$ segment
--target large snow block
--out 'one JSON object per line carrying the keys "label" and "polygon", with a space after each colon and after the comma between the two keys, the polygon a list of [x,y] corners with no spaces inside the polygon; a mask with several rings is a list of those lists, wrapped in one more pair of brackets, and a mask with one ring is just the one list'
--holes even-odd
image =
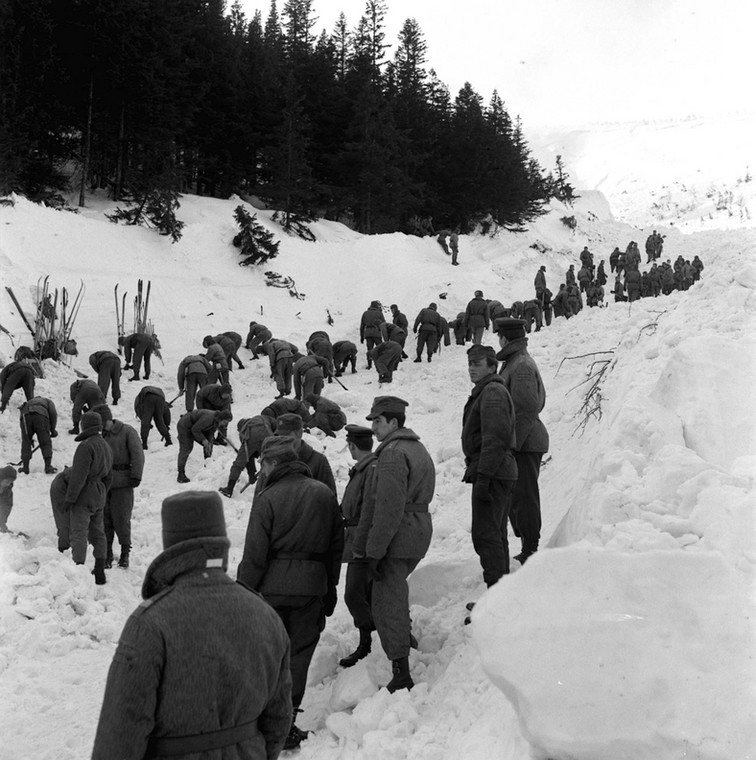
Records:
{"label": "large snow block", "polygon": [[733,570],[718,552],[661,551],[629,554],[577,547],[544,551],[532,557],[521,571],[497,584],[477,603],[473,615],[473,635],[487,675],[514,705],[524,734],[533,747],[535,756],[555,760],[678,760],[685,757],[710,760],[756,757],[756,725],[754,608],[747,589],[752,579]]}

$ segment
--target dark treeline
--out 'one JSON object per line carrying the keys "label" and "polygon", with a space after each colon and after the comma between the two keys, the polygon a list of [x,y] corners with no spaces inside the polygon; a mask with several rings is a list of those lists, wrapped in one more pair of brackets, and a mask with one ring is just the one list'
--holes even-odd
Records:
{"label": "dark treeline", "polygon": [[452,100],[448,89],[426,65],[426,44],[417,20],[406,20],[390,60],[384,35],[385,1],[369,0],[355,29],[349,29],[342,13],[331,32],[316,36],[313,0],[284,0],[279,13],[274,0],[266,20],[258,13],[249,21],[236,3],[227,10],[223,0],[8,0],[0,5],[0,193],[18,192],[37,200],[48,200],[71,186],[83,195],[91,188],[107,188],[114,199],[142,204],[150,193],[166,199],[184,191],[227,198],[231,193],[255,194],[282,212],[285,225],[317,216],[343,220],[365,233],[407,229],[412,218],[432,216],[436,227],[461,225],[463,230],[487,216],[501,225],[516,225],[534,217],[559,184],[530,155],[518,118],[513,120],[496,92],[487,106],[469,83]]}

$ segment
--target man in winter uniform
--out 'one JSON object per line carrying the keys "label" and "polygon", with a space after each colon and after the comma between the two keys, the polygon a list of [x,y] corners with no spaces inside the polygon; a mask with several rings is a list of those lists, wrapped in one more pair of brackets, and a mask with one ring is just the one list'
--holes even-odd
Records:
{"label": "man in winter uniform", "polygon": [[24,359],[19,361],[12,362],[5,366],[0,373],[0,413],[5,410],[12,395],[17,388],[22,388],[27,401],[31,399],[34,395],[35,378],[34,371],[29,360]]}
{"label": "man in winter uniform", "polygon": [[261,344],[269,358],[271,377],[275,379],[278,394],[277,398],[281,398],[290,394],[292,389],[292,375],[294,356],[297,351],[296,346],[284,340],[272,339]]}
{"label": "man in winter uniform", "polygon": [[235,459],[231,466],[227,485],[218,489],[221,493],[229,498],[233,495],[234,488],[243,470],[247,470],[250,485],[258,479],[255,464],[255,458],[259,457],[264,439],[274,434],[275,422],[272,418],[266,415],[258,415],[253,417],[241,419],[237,424],[237,429],[240,441],[240,445]]}
{"label": "man in winter uniform", "polygon": [[257,348],[263,343],[272,338],[272,332],[264,325],[252,321],[249,325],[249,331],[245,343],[245,347],[252,351],[252,359],[258,359]]}
{"label": "man in winter uniform", "polygon": [[335,431],[341,430],[346,425],[346,416],[341,408],[337,403],[322,396],[313,393],[305,397],[304,400],[313,410],[308,425],[311,428],[318,428],[324,432],[328,437],[335,437]]}
{"label": "man in winter uniform", "polygon": [[610,272],[614,273],[617,267],[620,255],[619,247],[615,247],[615,249],[611,253],[609,257],[610,267]]}
{"label": "man in winter uniform", "polygon": [[171,417],[170,406],[166,403],[164,392],[156,386],[144,386],[135,398],[134,407],[135,414],[140,420],[140,437],[143,451],[148,448],[148,438],[153,421],[166,446],[172,445],[170,431]]}
{"label": "man in winter uniform", "polygon": [[408,319],[405,314],[400,311],[397,304],[391,304],[390,308],[392,315],[392,324],[403,330],[407,335],[408,331]]}
{"label": "man in winter uniform", "polygon": [[308,424],[310,419],[310,413],[306,404],[302,401],[295,399],[280,398],[275,400],[261,410],[260,414],[265,415],[271,418],[275,421],[281,416],[285,414],[296,414],[301,418],[304,424]]}
{"label": "man in winter uniform", "polygon": [[144,333],[135,333],[125,337],[119,338],[119,344],[123,346],[126,365],[125,369],[133,369],[134,374],[130,381],[139,381],[142,364],[144,360],[144,379],[148,381],[151,371],[151,357],[155,347],[155,343],[157,336]]}
{"label": "man in winter uniform", "polygon": [[437,241],[443,250],[446,255],[451,255],[451,253],[448,246],[447,241],[451,232],[449,229],[443,229],[438,232]]}
{"label": "man in winter uniform", "polygon": [[92,760],[139,760],[156,757],[229,758],[278,758],[291,725],[291,684],[288,636],[275,611],[258,595],[227,577],[229,545],[221,500],[216,493],[191,491],[166,497],[161,510],[164,550],[149,566],[141,589],[144,600],[127,620],[109,671],[92,754]]}
{"label": "man in winter uniform", "polygon": [[235,361],[239,369],[243,369],[245,368],[238,355],[238,351],[242,344],[242,337],[239,333],[232,331],[226,331],[217,337],[219,338],[226,337],[233,343],[234,348],[232,352],[228,355],[227,359],[230,368],[232,366],[232,362]]}
{"label": "man in winter uniform", "polygon": [[383,340],[383,336],[381,326],[385,321],[380,302],[374,299],[366,311],[362,315],[360,323],[360,342],[366,345],[367,361],[368,370],[372,367],[372,361],[370,357],[371,350]]}
{"label": "man in winter uniform", "polygon": [[6,533],[10,532],[7,526],[7,520],[13,508],[13,484],[17,477],[17,473],[14,467],[10,465],[0,468],[0,533]]}
{"label": "man in winter uniform", "polygon": [[105,398],[112,383],[112,403],[116,406],[121,396],[120,386],[121,368],[121,360],[117,353],[106,350],[94,352],[89,358],[89,363],[93,370],[98,373],[97,383]]}
{"label": "man in winter uniform", "polygon": [[581,293],[585,292],[585,291],[592,279],[592,272],[588,267],[583,267],[578,271],[577,278]]}
{"label": "man in winter uniform", "polygon": [[[378,376],[379,383],[390,383],[393,379],[393,373],[398,367],[404,354],[401,344],[394,340],[389,339],[378,345],[371,350],[370,356],[375,365]],[[432,344],[432,340],[427,340],[426,335],[422,329],[418,336],[418,344],[420,344],[421,338],[425,339],[429,351]],[[428,359],[430,362],[430,353]],[[420,361],[419,357],[416,361]]]}
{"label": "man in winter uniform", "polygon": [[310,336],[306,344],[306,349],[309,355],[313,355],[325,359],[327,366],[324,366],[323,376],[328,378],[328,382],[331,383],[333,374],[335,369],[334,365],[333,346],[331,343],[329,335],[324,331],[315,331]]}
{"label": "man in winter uniform", "polygon": [[471,535],[474,549],[480,559],[484,582],[490,587],[509,571],[508,518],[512,491],[517,480],[517,467],[512,449],[515,445],[515,414],[513,402],[503,380],[497,373],[496,351],[490,346],[473,346],[467,351],[469,376],[474,386],[463,412],[462,445],[466,467],[463,482],[472,483],[472,524]]}
{"label": "man in winter uniform", "polygon": [[407,579],[429,549],[432,532],[432,520],[428,510],[435,491],[435,468],[429,453],[413,431],[405,427],[406,401],[394,396],[380,396],[375,398],[367,419],[371,421],[373,432],[380,444],[375,453],[377,458],[372,496],[364,504],[353,546],[353,557],[367,559],[369,576],[372,580],[372,615],[384,651],[392,663],[392,679],[387,686],[390,692],[415,686],[409,671],[409,657],[411,629],[409,610],[409,593]]}
{"label": "man in winter uniform", "polygon": [[46,474],[53,474],[58,471],[52,464],[53,447],[51,439],[57,436],[57,411],[53,401],[44,397],[36,396],[22,404],[20,411],[21,445],[21,457],[22,465],[19,471],[24,474],[29,474],[29,466],[32,455],[33,441],[36,435],[44,461]]}
{"label": "man in winter uniform", "polygon": [[129,568],[131,541],[131,520],[134,502],[134,490],[141,482],[145,459],[138,433],[133,427],[118,420],[113,420],[111,411],[108,406],[102,405],[93,409],[103,419],[103,438],[112,450],[112,479],[107,495],[103,514],[106,543],[105,569],[112,568],[114,536],[118,537],[120,548],[119,567]]}
{"label": "man in winter uniform", "polygon": [[455,343],[458,345],[464,345],[467,338],[468,331],[465,312],[459,312],[454,320],[448,323],[448,325],[454,333],[455,339]]}
{"label": "man in winter uniform", "polygon": [[694,282],[699,281],[701,277],[701,273],[704,268],[704,264],[700,259],[698,255],[695,255],[691,263],[696,271],[694,275]]}
{"label": "man in winter uniform", "polygon": [[437,303],[431,302],[428,307],[421,309],[416,318],[413,327],[413,331],[417,336],[416,357],[415,362],[421,362],[424,349],[427,355],[427,361],[431,363],[432,355],[435,352],[443,333],[442,330],[441,318],[437,311]]}
{"label": "man in winter uniform", "polygon": [[[233,401],[232,386],[226,382],[220,385],[214,384],[208,384],[199,390],[196,399],[197,409],[202,409],[214,411],[230,411]],[[226,446],[228,424],[227,422],[220,425],[214,443]]]}
{"label": "man in winter uniform", "polygon": [[481,344],[483,333],[489,327],[488,304],[483,298],[483,291],[477,290],[474,295],[474,297],[467,305],[465,313],[467,326],[472,335],[472,342],[475,344]]}
{"label": "man in winter uniform", "polygon": [[309,354],[299,358],[293,365],[292,369],[295,398],[302,400],[305,396],[315,393],[319,395],[322,391],[324,386],[324,378],[330,376],[330,364],[328,358],[314,354]]}
{"label": "man in winter uniform", "polygon": [[229,383],[229,367],[225,352],[221,346],[213,336],[208,335],[203,338],[203,346],[206,350],[204,356],[210,367],[207,380],[208,383],[215,383],[219,381],[223,383]]}
{"label": "man in winter uniform", "polygon": [[515,412],[515,437],[514,454],[517,465],[517,479],[512,496],[511,517],[514,530],[522,542],[522,551],[515,557],[522,565],[538,548],[541,524],[540,498],[538,480],[542,457],[548,451],[549,437],[545,427],[538,417],[544,407],[546,398],[545,388],[536,364],[527,350],[527,339],[521,320],[499,320],[495,328],[499,336],[501,350],[496,357],[502,364],[499,373],[513,401]]}
{"label": "man in winter uniform", "polygon": [[77,564],[85,564],[88,540],[92,544],[95,561],[94,571],[95,583],[102,586],[106,581],[105,573],[106,541],[104,532],[103,515],[107,492],[112,480],[112,451],[101,435],[103,428],[101,415],[89,410],[81,417],[81,432],[75,439],[79,444],[74,455],[68,486],[64,499],[64,511],[69,512],[70,528],[70,541],[73,561]]}
{"label": "man in winter uniform", "polygon": [[261,593],[278,614],[289,635],[293,717],[285,747],[295,748],[307,735],[294,724],[306,689],[308,668],[327,618],[334,613],[343,545],[343,524],[335,494],[321,483],[313,479],[307,469],[297,458],[292,439],[287,436],[273,435],[264,440],[261,456],[261,480],[265,484],[255,495],[247,529],[243,554],[237,573],[238,582]]}
{"label": "man in winter uniform", "polygon": [[459,245],[459,227],[456,227],[451,233],[449,239],[449,245],[451,250],[451,254],[452,258],[451,263],[453,265],[459,265],[458,259]]}
{"label": "man in winter uniform", "polygon": [[348,365],[351,365],[351,374],[357,373],[356,366],[356,359],[358,351],[356,346],[353,342],[344,340],[333,344],[335,372],[336,377],[342,376]]}
{"label": "man in winter uniform", "polygon": [[568,294],[565,283],[561,283],[559,291],[553,300],[553,307],[554,317],[563,316],[568,319],[572,314],[568,301]]}
{"label": "man in winter uniform", "polygon": [[67,466],[52,479],[49,492],[54,520],[56,527],[58,550],[62,553],[70,548],[70,514],[67,510],[65,504],[65,496],[68,489],[69,481],[71,473],[71,467]]}
{"label": "man in winter uniform", "polygon": [[628,301],[632,302],[639,299],[641,294],[641,277],[637,268],[628,268],[625,275],[625,285]]}
{"label": "man in winter uniform", "polygon": [[355,463],[349,472],[349,479],[342,498],[341,509],[345,525],[345,537],[343,560],[347,565],[344,600],[359,632],[359,643],[354,651],[338,662],[343,667],[351,667],[370,653],[372,646],[372,633],[375,629],[371,608],[371,595],[372,581],[369,576],[367,560],[363,557],[356,558],[353,553],[353,542],[364,504],[374,491],[374,477],[376,457],[372,452],[373,444],[373,434],[370,428],[357,425],[346,425],[346,438],[349,452]]}
{"label": "man in winter uniform", "polygon": [[95,407],[106,403],[105,397],[98,385],[94,381],[87,379],[77,379],[70,385],[70,398],[73,404],[72,411],[72,420],[73,426],[69,433],[75,435],[79,434],[79,426],[82,413],[90,411]]}
{"label": "man in winter uniform", "polygon": [[[545,265],[541,265],[534,279],[534,283],[536,298],[542,306],[543,300],[543,295],[546,289],[546,282],[545,273],[546,269]],[[492,314],[491,318],[492,322],[495,317]]]}
{"label": "man in winter uniform", "polygon": [[592,253],[588,249],[586,245],[580,254],[580,259],[582,267],[588,269],[592,278],[594,266],[593,261],[593,257]]}
{"label": "man in winter uniform", "polygon": [[180,362],[177,373],[177,385],[179,393],[185,392],[185,401],[186,411],[192,411],[194,408],[196,395],[198,390],[207,384],[209,374],[211,369],[211,365],[203,355],[197,354],[187,356]]}
{"label": "man in winter uniform", "polygon": [[177,435],[179,443],[179,451],[177,465],[178,473],[177,482],[182,483],[190,482],[185,471],[185,467],[195,442],[202,445],[205,460],[212,455],[213,440],[219,428],[223,423],[231,420],[232,416],[231,411],[216,411],[196,409],[184,414],[177,423]]}
{"label": "man in winter uniform", "polygon": [[[293,441],[293,446],[299,461],[307,466],[312,477],[327,486],[336,495],[336,486],[330,465],[325,455],[315,450],[307,443],[303,439],[304,426],[301,417],[295,414],[283,414],[276,421],[276,435],[290,437]],[[258,482],[258,490],[265,486],[264,482]]]}
{"label": "man in winter uniform", "polygon": [[525,328],[527,333],[530,333],[534,323],[535,325],[535,332],[541,331],[543,323],[542,312],[539,300],[533,299],[523,302],[523,318],[525,321]]}
{"label": "man in winter uniform", "polygon": [[[214,336],[215,342],[220,346],[224,353],[227,367],[229,372],[233,371],[233,359],[236,358],[237,364],[241,364],[240,369],[245,368],[239,360],[236,352],[238,347],[236,343],[235,338],[226,333],[222,333]],[[238,337],[240,346],[241,340],[241,336],[236,333],[231,334]]]}

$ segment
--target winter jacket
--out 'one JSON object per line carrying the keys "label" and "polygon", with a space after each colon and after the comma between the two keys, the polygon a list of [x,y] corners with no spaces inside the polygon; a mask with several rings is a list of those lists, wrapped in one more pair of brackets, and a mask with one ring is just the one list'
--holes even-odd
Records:
{"label": "winter jacket", "polygon": [[225,572],[229,542],[225,537],[195,538],[175,544],[156,557],[147,571],[142,592],[145,600],[127,620],[109,671],[92,756],[93,760],[139,760],[165,756],[151,749],[149,738],[190,737],[252,723],[249,737],[229,746],[173,756],[198,760],[267,760],[278,756],[291,725],[291,681],[289,661],[289,638],[279,616],[260,596],[232,580]]}
{"label": "winter jacket", "polygon": [[429,547],[432,534],[432,521],[429,509],[435,491],[435,469],[432,459],[417,435],[409,428],[400,428],[386,437],[376,450],[373,494],[364,505],[359,525],[354,537],[353,548],[354,556],[380,559],[386,556],[401,558],[423,558]]}
{"label": "winter jacket", "polygon": [[540,373],[535,362],[527,351],[527,338],[520,338],[507,344],[497,355],[497,359],[503,362],[499,372],[513,401],[515,412],[515,450],[523,452],[548,452],[549,437],[545,427],[538,416],[545,406],[546,394]]}
{"label": "winter jacket", "polygon": [[435,332],[440,339],[442,332],[441,318],[437,311],[434,307],[430,306],[422,309],[418,314],[414,322],[413,328],[414,332],[420,331]]}
{"label": "winter jacket", "polygon": [[177,387],[182,391],[185,386],[185,380],[189,374],[198,374],[206,377],[210,371],[211,366],[207,359],[201,355],[189,355],[184,358],[179,365],[177,375]]}
{"label": "winter jacket", "polygon": [[95,352],[89,356],[89,364],[95,372],[99,372],[101,367],[105,363],[114,362],[120,366],[120,358],[116,353],[106,350]]}
{"label": "winter jacket", "polygon": [[308,444],[302,440],[298,454],[299,461],[307,466],[312,477],[325,485],[336,495],[336,487],[334,477],[329,463],[324,454],[316,451]]}
{"label": "winter jacket", "polygon": [[112,476],[111,489],[129,487],[134,487],[133,480],[141,481],[143,473],[145,458],[139,434],[133,427],[118,420],[114,420],[111,429],[103,432],[103,438],[112,451]]}
{"label": "winter jacket", "polygon": [[50,432],[56,432],[57,424],[57,410],[53,401],[41,396],[36,396],[20,406],[20,413],[22,416],[34,414],[39,415],[48,419],[50,428]]}
{"label": "winter jacket", "polygon": [[306,344],[306,349],[309,353],[325,360],[324,369],[324,375],[331,374],[333,370],[334,354],[334,348],[327,334],[322,330],[312,334]]}
{"label": "winter jacket", "polygon": [[394,324],[385,324],[386,340],[395,342],[401,345],[404,345],[407,335],[405,330]]}
{"label": "winter jacket", "polygon": [[34,382],[34,371],[31,365],[26,361],[14,361],[5,366],[0,373],[0,389],[2,389],[7,383],[15,388],[22,387],[25,379],[29,378],[33,388]]}
{"label": "winter jacket", "polygon": [[545,291],[546,287],[546,280],[545,273],[539,269],[534,279],[534,284],[536,295],[539,296]]}
{"label": "winter jacket", "polygon": [[231,403],[231,396],[225,397],[221,394],[225,393],[223,389],[219,384],[210,384],[202,387],[198,392],[196,398],[196,405],[198,409],[205,409],[215,411],[230,409]]}
{"label": "winter jacket", "polygon": [[126,337],[123,344],[124,352],[124,357],[127,364],[130,364],[132,360],[132,352],[137,353],[151,353],[154,347],[154,336],[146,333],[135,333]]}
{"label": "winter jacket", "polygon": [[392,323],[402,330],[406,333],[408,333],[408,318],[402,312],[397,309],[393,313],[392,319]]}
{"label": "winter jacket", "polygon": [[318,355],[312,354],[300,358],[293,364],[293,369],[301,378],[311,370],[319,369],[320,373],[314,373],[321,377],[329,376],[330,370],[328,359]]}
{"label": "winter jacket", "polygon": [[571,265],[567,271],[565,277],[565,284],[568,286],[572,284],[576,284],[576,278],[573,265]]}
{"label": "winter jacket", "polygon": [[[343,428],[346,423],[346,415],[338,404],[320,395],[314,405],[314,411],[311,417],[310,427],[319,427],[320,419],[324,422],[326,427],[331,431],[337,431]],[[328,433],[328,429],[323,431]]]}
{"label": "winter jacket", "polygon": [[284,414],[289,413],[294,413],[301,417],[305,425],[310,420],[310,414],[308,408],[302,401],[291,398],[281,398],[273,401],[260,412],[262,414],[275,419]]}
{"label": "winter jacket", "polygon": [[225,334],[221,334],[214,336],[214,339],[223,351],[227,362],[230,368],[230,359],[235,353],[237,347],[233,339]]}
{"label": "winter jacket", "polygon": [[190,438],[199,444],[203,444],[207,441],[211,441],[218,428],[219,424],[216,420],[217,411],[201,409],[195,409],[182,415],[177,424],[177,430],[179,437]]}
{"label": "winter jacket", "polygon": [[393,340],[389,340],[374,347],[369,353],[370,358],[375,362],[376,368],[379,373],[395,371],[402,359],[403,350],[401,344]]}
{"label": "winter jacket", "polygon": [[220,367],[222,369],[228,369],[228,363],[225,352],[220,344],[216,342],[206,347],[206,351],[204,357],[211,367],[216,366]]}
{"label": "winter jacket", "polygon": [[385,319],[381,309],[376,306],[370,306],[362,315],[360,325],[360,339],[363,343],[366,338],[381,339],[381,324],[385,322]]}
{"label": "winter jacket", "polygon": [[271,372],[274,371],[276,363],[283,359],[292,359],[295,353],[299,350],[287,341],[274,339],[269,341],[264,344],[265,349],[269,357]]}
{"label": "winter jacket", "polygon": [[345,527],[345,539],[343,555],[343,561],[348,562],[354,559],[353,552],[353,543],[362,512],[363,505],[372,495],[374,488],[374,478],[377,459],[373,452],[358,461],[350,470],[348,482],[343,495],[341,506]]}
{"label": "winter jacket", "polygon": [[78,428],[79,423],[82,412],[89,410],[96,406],[101,405],[106,403],[106,399],[95,381],[87,379],[80,379],[75,381],[70,387],[70,397],[73,404],[72,413],[72,417],[74,428]]}
{"label": "winter jacket", "polygon": [[465,313],[468,328],[473,329],[483,327],[488,329],[489,325],[488,305],[482,297],[475,296],[467,305]]}
{"label": "winter jacket", "polygon": [[577,275],[578,282],[582,284],[586,284],[591,281],[592,277],[591,270],[583,266],[579,271]]}
{"label": "winter jacket", "polygon": [[503,379],[494,373],[485,377],[474,386],[463,411],[462,448],[465,457],[466,467],[464,482],[474,482],[479,477],[502,480],[517,480],[517,467],[512,450],[515,445],[515,416],[514,405]]}
{"label": "winter jacket", "polygon": [[146,396],[152,394],[160,396],[165,400],[165,395],[161,388],[154,386],[145,386],[140,390],[135,399],[134,404],[134,410],[137,417],[141,419],[143,414],[143,403]]}
{"label": "winter jacket", "polygon": [[490,324],[494,324],[494,321],[498,318],[508,316],[508,311],[499,300],[492,300],[488,302],[488,315]]}
{"label": "winter jacket", "polygon": [[333,344],[334,358],[335,365],[340,365],[346,359],[357,354],[357,348],[355,344],[349,341],[339,341]]}
{"label": "winter jacket", "polygon": [[250,514],[242,557],[237,574],[238,580],[261,593],[272,606],[291,605],[306,601],[307,597],[330,597],[335,602],[344,540],[342,520],[335,493],[310,476],[306,466],[299,462],[286,462],[277,465],[269,475],[264,485],[255,495]]}
{"label": "winter jacket", "polygon": [[250,323],[250,328],[244,345],[249,349],[254,340],[258,344],[271,339],[272,337],[272,332],[264,325],[257,323]]}
{"label": "winter jacket", "polygon": [[113,459],[112,450],[99,433],[95,432],[89,434],[85,433],[75,452],[64,502],[91,509],[104,508],[106,500],[106,493],[111,484],[112,478],[111,474]]}
{"label": "winter jacket", "polygon": [[641,276],[638,270],[630,269],[625,273],[625,285],[627,292],[634,291],[640,292]]}

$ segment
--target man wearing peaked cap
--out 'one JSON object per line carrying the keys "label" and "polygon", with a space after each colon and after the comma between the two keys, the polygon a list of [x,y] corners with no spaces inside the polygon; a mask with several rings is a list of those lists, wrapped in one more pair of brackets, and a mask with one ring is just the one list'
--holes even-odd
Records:
{"label": "man wearing peaked cap", "polygon": [[373,433],[371,429],[360,425],[350,424],[346,426],[346,438],[350,454],[355,463],[349,473],[349,479],[342,498],[341,510],[345,523],[345,541],[343,559],[347,564],[344,598],[355,625],[359,632],[359,643],[355,650],[338,662],[343,667],[351,667],[370,653],[372,646],[372,632],[375,628],[371,608],[372,581],[368,573],[368,565],[365,557],[354,557],[353,546],[364,504],[372,492],[376,458],[372,452],[373,444]]}
{"label": "man wearing peaked cap", "polygon": [[510,518],[515,534],[522,540],[522,551],[515,558],[522,564],[537,550],[540,538],[541,520],[540,496],[538,482],[541,461],[549,446],[549,435],[539,416],[545,405],[546,396],[545,387],[536,363],[527,350],[528,339],[525,334],[524,320],[510,319],[498,320],[496,328],[502,349],[497,355],[497,359],[502,362],[499,372],[513,401],[515,410],[515,444],[513,448],[518,473],[512,496]]}
{"label": "man wearing peaked cap", "polygon": [[408,577],[426,554],[432,536],[432,521],[429,508],[435,489],[435,469],[432,459],[416,433],[405,427],[407,402],[395,396],[379,396],[374,399],[368,418],[378,442],[372,497],[368,501],[361,517],[353,547],[353,557],[367,559],[369,577],[373,580],[371,608],[373,619],[385,653],[392,662],[393,678],[387,687],[390,692],[415,686],[409,671],[410,628]]}
{"label": "man wearing peaked cap", "polygon": [[104,530],[103,514],[108,489],[111,485],[113,456],[111,449],[101,436],[103,426],[100,414],[90,411],[82,415],[80,422],[81,433],[74,439],[80,443],[75,452],[64,502],[64,510],[70,514],[70,541],[73,561],[77,564],[85,564],[88,538],[92,544],[95,561],[94,574],[96,584],[101,585],[106,582],[105,572],[106,540]]}
{"label": "man wearing peaked cap", "polygon": [[343,522],[334,491],[311,477],[308,467],[297,459],[296,439],[292,436],[276,434],[265,439],[262,445],[260,475],[249,518],[242,558],[236,575],[240,582],[262,594],[279,615],[290,637],[293,716],[285,748],[294,749],[307,735],[296,726],[295,719],[305,692],[308,668],[326,620],[335,610],[343,547]]}
{"label": "man wearing peaked cap", "polygon": [[165,498],[161,512],[164,551],[149,565],[142,588],[143,603],[129,616],[109,671],[92,756],[93,760],[110,760],[116,757],[128,757],[197,756],[241,757],[279,756],[291,724],[291,685],[288,636],[276,612],[257,594],[232,580],[226,573],[229,547],[221,498],[214,492],[188,491]]}
{"label": "man wearing peaked cap", "polygon": [[471,536],[474,550],[479,556],[485,583],[490,587],[509,571],[509,557],[507,533],[507,521],[511,495],[517,476],[517,470],[512,448],[514,444],[514,405],[502,379],[497,373],[496,351],[491,346],[475,345],[468,350],[468,372],[473,385],[470,397],[464,407],[461,440],[466,466],[463,481],[472,484],[471,506],[472,510],[472,523]]}

